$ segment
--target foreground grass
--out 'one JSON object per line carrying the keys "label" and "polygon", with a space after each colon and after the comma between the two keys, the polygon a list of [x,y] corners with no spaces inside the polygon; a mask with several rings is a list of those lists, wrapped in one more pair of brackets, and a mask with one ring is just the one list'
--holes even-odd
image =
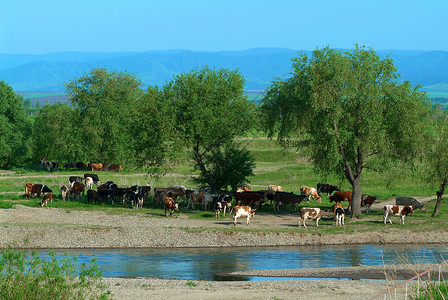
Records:
{"label": "foreground grass", "polygon": [[0,299],[65,299],[69,300],[76,299],[107,299],[109,294],[104,291],[105,287],[101,281],[102,275],[94,259],[88,265],[82,264],[78,270],[75,266],[75,259],[65,258],[57,260],[55,252],[50,251],[48,260],[41,258],[36,252],[18,251],[14,251],[9,247],[0,253],[0,268],[2,276],[0,276]]}

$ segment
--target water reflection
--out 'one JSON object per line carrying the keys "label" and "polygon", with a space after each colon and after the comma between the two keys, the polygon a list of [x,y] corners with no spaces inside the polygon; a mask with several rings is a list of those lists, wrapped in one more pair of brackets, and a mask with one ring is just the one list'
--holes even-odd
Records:
{"label": "water reflection", "polygon": [[[223,278],[216,274],[229,272],[270,269],[311,268],[357,266],[365,265],[369,266],[386,264],[417,263],[436,263],[441,262],[448,252],[447,247],[440,245],[388,245],[384,246],[370,245],[345,246],[318,246],[245,248],[241,247],[229,248],[192,248],[182,249],[178,248],[146,249],[81,249],[56,251],[59,257],[66,253],[70,256],[76,256],[79,263],[88,263],[95,256],[98,264],[103,271],[103,276],[173,278],[182,279],[231,280],[227,277]],[[249,280],[249,278],[238,277],[233,280]],[[46,251],[40,251],[45,255]]]}

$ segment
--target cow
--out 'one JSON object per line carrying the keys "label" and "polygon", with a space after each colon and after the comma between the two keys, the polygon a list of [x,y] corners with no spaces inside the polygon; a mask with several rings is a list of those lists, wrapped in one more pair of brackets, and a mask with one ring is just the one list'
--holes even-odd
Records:
{"label": "cow", "polygon": [[316,189],[315,189],[311,187],[305,186],[301,186],[300,189],[301,194],[302,194],[306,195],[309,199],[312,198],[316,199],[318,203],[322,203],[321,198]]}
{"label": "cow", "polygon": [[89,163],[89,165],[88,165],[91,170],[91,171],[98,170],[103,171],[103,164],[101,163]]}
{"label": "cow", "polygon": [[122,171],[122,165],[120,164],[113,164],[109,166],[109,170],[113,171],[113,173],[116,169],[119,173]]}
{"label": "cow", "polygon": [[202,204],[205,196],[206,194],[206,192],[199,191],[195,191],[192,193],[190,193],[190,202],[188,203],[186,208],[189,208],[187,207],[191,206],[193,210],[194,208],[194,204]]}
{"label": "cow", "polygon": [[90,173],[86,173],[83,175],[85,180],[87,177],[91,177],[92,178],[94,182],[97,186],[100,185],[100,181],[98,176],[99,175]]}
{"label": "cow", "polygon": [[91,189],[87,191],[87,201],[90,205],[90,203],[95,203],[102,204],[101,200],[100,200],[98,192],[94,190]]}
{"label": "cow", "polygon": [[327,198],[328,197],[335,191],[340,191],[339,187],[334,185],[322,183],[318,183],[317,186],[317,191],[320,195],[323,192],[327,194]]}
{"label": "cow", "polygon": [[316,226],[319,227],[318,223],[321,218],[324,217],[330,217],[330,213],[328,211],[322,210],[319,208],[315,208],[303,207],[305,208],[301,208],[300,215],[298,219],[298,224],[299,228],[301,226],[301,222],[303,222],[304,227],[306,227],[306,220],[309,219],[315,219],[316,221]]}
{"label": "cow", "polygon": [[75,197],[78,199],[79,199],[81,193],[82,193],[82,197],[84,197],[85,185],[83,183],[79,182],[75,182],[71,188],[70,192],[70,196]]}
{"label": "cow", "polygon": [[58,163],[56,162],[47,161],[43,160],[46,158],[43,158],[40,162],[40,166],[45,167],[46,167],[49,172],[50,172],[52,168],[55,169],[59,168],[58,167]]}
{"label": "cow", "polygon": [[234,206],[232,209],[231,213],[233,214],[233,222],[236,227],[237,221],[237,219],[240,217],[247,217],[246,224],[249,225],[250,225],[250,220],[251,216],[253,218],[255,214],[256,209],[254,209],[249,206]]}
{"label": "cow", "polygon": [[52,202],[53,197],[53,193],[51,192],[48,193],[43,195],[42,201],[41,202],[41,206],[47,206],[48,201],[49,202]]}
{"label": "cow", "polygon": [[405,197],[400,196],[396,197],[396,205],[408,206],[412,206],[414,210],[419,209],[420,209],[425,212],[427,211],[423,204],[422,204],[412,197]]}
{"label": "cow", "polygon": [[336,226],[342,226],[344,225],[345,213],[344,209],[343,209],[341,204],[338,201],[337,205],[338,204],[342,207],[337,207],[335,210],[335,216]]}
{"label": "cow", "polygon": [[240,206],[243,205],[248,205],[252,207],[261,207],[263,203],[267,202],[268,200],[266,194],[262,192],[246,191],[242,191],[244,192],[235,192],[234,195],[236,201],[236,205]]}
{"label": "cow", "polygon": [[265,193],[267,198],[270,203],[272,203],[274,200],[274,196],[275,198],[276,191],[272,190],[258,190],[257,192],[261,193]]}
{"label": "cow", "polygon": [[52,193],[53,192],[50,188],[49,189],[47,185],[42,185],[41,192],[44,194],[48,193]]}
{"label": "cow", "polygon": [[251,191],[253,190],[247,185],[241,184],[239,185],[237,185],[237,189],[236,192]]}
{"label": "cow", "polygon": [[207,210],[209,204],[213,204],[215,198],[217,202],[217,200],[219,196],[219,194],[207,194],[203,196],[202,208],[203,210]]}
{"label": "cow", "polygon": [[349,203],[348,207],[347,208],[348,210],[351,206],[352,198],[352,192],[350,191],[338,191],[329,197],[330,201],[330,203],[333,202],[337,202],[348,201]]}
{"label": "cow", "polygon": [[25,186],[25,194],[26,198],[30,198],[33,185],[32,183],[26,183]]}
{"label": "cow", "polygon": [[42,189],[43,185],[41,184],[33,184],[31,190],[31,192],[30,193],[32,198],[34,198],[34,194],[37,194],[37,196],[39,199],[42,192]]}
{"label": "cow", "polygon": [[87,170],[89,169],[87,165],[82,162],[79,162],[75,163],[75,168],[79,170]]}
{"label": "cow", "polygon": [[85,185],[87,190],[89,190],[93,188],[94,181],[93,180],[91,177],[87,177],[86,179],[85,177]]}
{"label": "cow", "polygon": [[283,188],[279,185],[269,185],[268,188],[268,190],[276,192],[278,191],[280,192],[284,192]]}
{"label": "cow", "polygon": [[67,197],[69,194],[69,188],[68,188],[64,185],[65,186],[61,186],[60,192],[61,190],[62,201],[64,201],[65,202]]}
{"label": "cow", "polygon": [[380,203],[378,196],[376,196],[362,195],[361,200],[361,206],[366,206],[366,213],[369,214],[370,214],[370,209],[374,202],[375,203]]}
{"label": "cow", "polygon": [[388,223],[387,222],[387,218],[389,221],[391,225],[392,223],[390,216],[391,218],[391,215],[398,216],[400,216],[400,224],[404,224],[404,219],[408,214],[412,214],[414,210],[412,206],[391,205],[385,205],[383,209],[383,214],[384,224]]}
{"label": "cow", "polygon": [[126,198],[128,198],[130,199],[132,195],[131,192],[131,188],[116,188],[115,191],[115,201],[117,197],[122,199],[123,206],[126,202]]}
{"label": "cow", "polygon": [[299,203],[306,199],[308,201],[309,201],[308,197],[305,195],[297,195],[293,193],[285,192],[276,192],[274,196],[274,211],[280,212],[280,206],[285,205],[291,204],[292,206],[293,211],[296,211],[296,205],[301,204]]}
{"label": "cow", "polygon": [[186,187],[182,186],[178,186],[174,187],[168,187],[164,188],[160,187],[153,188],[155,197],[156,205],[158,205],[159,201],[163,200],[165,196],[166,193],[170,191],[172,192],[172,197],[175,201],[179,197],[181,197],[184,202],[186,202]]}
{"label": "cow", "polygon": [[174,211],[179,211],[177,202],[176,204],[174,200],[174,199],[170,197],[165,197],[164,200],[164,202],[165,216],[167,216],[167,210],[169,211],[170,215],[171,217]]}
{"label": "cow", "polygon": [[219,218],[221,212],[223,212],[223,217],[225,217],[226,208],[230,210],[231,204],[231,198],[230,201],[223,200],[219,200],[216,202],[215,203],[214,207],[217,219],[218,218]]}
{"label": "cow", "polygon": [[135,185],[131,187],[131,199],[132,203],[135,203],[135,207],[138,208],[142,208],[143,206],[144,199],[147,197],[146,194],[146,189],[145,189],[141,186]]}
{"label": "cow", "polygon": [[114,205],[114,203],[115,191],[110,189],[101,189],[103,190],[98,189],[98,197],[102,202],[106,202],[107,204],[107,200],[110,196],[111,200],[111,204]]}
{"label": "cow", "polygon": [[69,178],[69,182],[70,188],[72,188],[74,183],[77,182],[83,183],[82,182],[84,179],[82,177],[78,176],[70,176]]}

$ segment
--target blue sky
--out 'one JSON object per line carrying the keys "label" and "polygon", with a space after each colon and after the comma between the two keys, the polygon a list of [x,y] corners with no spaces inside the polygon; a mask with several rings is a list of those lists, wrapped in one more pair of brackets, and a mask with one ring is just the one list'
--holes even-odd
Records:
{"label": "blue sky", "polygon": [[360,1],[348,0],[229,0],[225,1],[203,0],[160,0],[156,1],[120,0],[54,0],[2,0],[0,17],[0,53],[20,53],[39,54],[64,51],[100,51],[104,52],[185,49],[203,51],[238,50],[265,47],[277,47],[301,50],[311,50],[327,46],[335,48],[352,48],[355,43],[371,47],[375,50],[395,49],[402,50],[448,50],[448,0],[403,1],[393,0]]}

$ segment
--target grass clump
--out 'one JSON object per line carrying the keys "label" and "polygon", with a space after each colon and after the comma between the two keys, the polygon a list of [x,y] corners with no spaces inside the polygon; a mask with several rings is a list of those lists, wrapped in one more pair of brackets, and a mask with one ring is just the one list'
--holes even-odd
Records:
{"label": "grass clump", "polygon": [[75,265],[76,258],[71,259],[69,258],[57,259],[54,251],[50,251],[48,260],[42,258],[35,251],[29,252],[23,250],[15,251],[9,247],[0,253],[0,268],[1,272],[0,283],[0,299],[107,299],[108,294],[104,292],[105,288],[101,280],[102,274],[97,265],[94,259],[88,264],[81,264],[78,271]]}
{"label": "grass clump", "polygon": [[419,293],[415,296],[411,297],[411,299],[418,300],[435,299],[433,300],[443,300],[448,299],[448,283],[447,281],[443,281],[439,283],[437,282],[429,281],[424,288],[420,288],[420,289]]}

